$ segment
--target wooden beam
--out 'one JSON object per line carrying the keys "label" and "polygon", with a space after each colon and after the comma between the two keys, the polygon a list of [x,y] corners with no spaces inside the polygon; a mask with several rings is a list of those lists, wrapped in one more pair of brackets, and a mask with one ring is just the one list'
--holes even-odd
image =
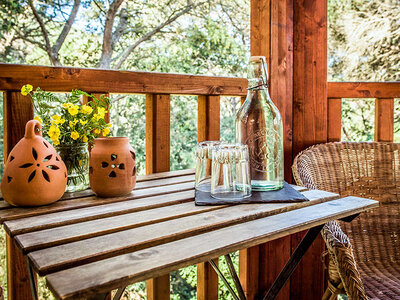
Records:
{"label": "wooden beam", "polygon": [[[98,100],[103,94],[106,97],[110,97],[109,93],[98,93],[86,92],[90,94],[91,94],[97,98]],[[110,121],[110,112],[108,112],[107,114],[106,112],[105,118],[104,118],[107,123],[111,122]],[[90,99],[92,98],[86,97],[88,96],[83,96],[83,104],[87,104]]]}
{"label": "wooden beam", "polygon": [[[294,0],[294,50],[294,75],[293,138],[293,156],[302,150],[314,144],[328,142],[328,121],[327,86],[327,1],[301,0]],[[321,257],[324,247],[323,239],[317,239],[304,257],[292,276],[290,290],[292,299],[321,299],[324,288],[324,268]],[[305,233],[300,233],[292,236],[292,251],[296,248]]]}
{"label": "wooden beam", "polygon": [[268,68],[270,68],[271,39],[270,34],[271,19],[270,14],[270,10],[271,0],[251,0],[250,23],[250,49],[251,55],[256,56],[265,56],[268,64]]}
{"label": "wooden beam", "polygon": [[198,141],[213,140],[220,140],[220,96],[198,96]]}
{"label": "wooden beam", "polygon": [[400,97],[400,82],[328,82],[327,93],[329,98],[396,98]]}
{"label": "wooden beam", "polygon": [[[251,0],[250,21],[250,47],[252,56],[265,56],[269,73],[271,73],[271,14],[271,0]],[[249,300],[252,299],[258,299],[260,295],[259,285],[258,281],[259,277],[260,252],[260,246],[255,246],[253,247],[239,251],[239,277],[244,290]],[[241,98],[241,102],[243,103],[245,99]]]}
{"label": "wooden beam", "polygon": [[[291,182],[292,178],[291,174],[292,154],[292,125],[293,103],[293,0],[261,0],[259,1],[254,1],[253,10],[264,9],[264,12],[260,12],[254,16],[262,18],[259,20],[253,20],[254,24],[263,24],[264,36],[264,40],[257,40],[256,37],[252,37],[252,41],[258,43],[251,49],[257,51],[251,55],[262,55],[267,57],[270,79],[270,95],[272,100],[278,108],[281,114],[283,120],[285,168],[285,180]],[[255,265],[257,258],[256,250],[251,250],[246,256],[254,256],[255,263],[250,264],[251,268],[248,272],[254,273],[259,272],[258,292],[252,291],[252,294],[256,294],[260,295],[268,289],[283,268],[291,253],[291,238],[288,236],[268,243],[260,246],[258,256],[259,262],[259,266]],[[277,299],[289,299],[290,290],[288,284],[281,291]],[[270,249],[279,249],[277,252]],[[256,288],[253,283],[252,289]]]}
{"label": "wooden beam", "polygon": [[328,98],[328,141],[331,142],[341,141],[341,123],[342,117],[341,118],[342,111],[341,113],[342,107],[342,99],[340,98]]}
{"label": "wooden beam", "polygon": [[169,171],[170,167],[170,95],[150,94],[146,96],[146,104],[145,102],[146,112],[145,114],[146,120],[146,174],[150,174],[160,172]]}
{"label": "wooden beam", "polygon": [[[3,122],[4,144],[4,158],[7,159],[8,155],[12,149],[24,135],[26,123],[33,118],[33,107],[32,102],[29,96],[22,96],[20,92],[5,92],[3,99],[3,114],[4,118]],[[29,280],[29,276],[26,262],[24,257],[15,244],[14,240],[7,234],[6,242],[7,262],[8,297],[9,300],[27,299],[27,300],[32,299],[32,295]]]}
{"label": "wooden beam", "polygon": [[32,84],[35,88],[38,86],[44,90],[57,92],[68,92],[75,89],[100,93],[131,93],[148,94],[152,93],[173,94],[202,95],[216,95],[237,96],[246,95],[247,81],[245,78],[239,78],[193,75],[146,72],[118,71],[114,70],[87,69],[77,68],[32,66],[8,64],[0,64],[0,90],[7,91],[19,91],[24,84]]}
{"label": "wooden beam", "polygon": [[[198,133],[197,131],[198,141],[213,140],[220,140],[220,96],[198,96]],[[205,262],[197,265],[197,300],[212,300],[218,298],[218,276],[212,267],[208,262]],[[218,263],[218,258],[214,258],[214,262]]]}
{"label": "wooden beam", "polygon": [[394,98],[379,98],[375,100],[375,141],[384,142],[393,142],[394,126]]}
{"label": "wooden beam", "polygon": [[260,299],[262,295],[260,294],[259,281],[259,246],[254,246],[249,248],[245,249],[239,251],[239,275],[240,281],[243,287],[247,300],[255,300]]}
{"label": "wooden beam", "polygon": [[166,300],[170,299],[170,276],[169,274],[158,277],[150,279],[146,281],[147,299],[150,300]]}
{"label": "wooden beam", "polygon": [[[197,265],[197,300],[211,300],[218,299],[218,276],[215,271],[212,267],[208,262],[204,262]],[[214,262],[218,265],[218,258],[214,258]]]}
{"label": "wooden beam", "polygon": [[[170,95],[154,94],[146,94],[146,104],[145,102],[146,112],[146,174],[169,171],[170,169]],[[170,299],[170,275],[167,274],[159,277],[150,279],[146,281],[147,295],[147,299],[152,300],[165,300]]]}

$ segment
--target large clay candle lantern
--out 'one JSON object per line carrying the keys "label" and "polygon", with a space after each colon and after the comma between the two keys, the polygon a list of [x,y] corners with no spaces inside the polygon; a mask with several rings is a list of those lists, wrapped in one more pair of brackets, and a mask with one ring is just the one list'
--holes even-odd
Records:
{"label": "large clay candle lantern", "polygon": [[9,154],[5,167],[3,178],[1,184],[1,191],[4,198],[9,204],[16,206],[36,206],[48,204],[56,201],[61,198],[65,190],[67,182],[67,172],[66,167],[54,148],[42,137],[41,128],[41,124],[35,120],[31,120],[26,124],[25,135],[16,145]]}
{"label": "large clay candle lantern", "polygon": [[96,195],[102,197],[112,197],[121,196],[130,193],[135,186],[136,182],[136,159],[135,152],[129,144],[129,141],[127,137],[111,137],[107,138],[98,138],[94,140],[94,145],[90,153],[89,166],[89,176],[91,188]]}

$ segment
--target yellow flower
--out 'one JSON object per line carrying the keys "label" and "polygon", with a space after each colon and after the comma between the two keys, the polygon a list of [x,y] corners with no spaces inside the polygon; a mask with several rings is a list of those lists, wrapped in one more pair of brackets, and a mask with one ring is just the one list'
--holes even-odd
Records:
{"label": "yellow flower", "polygon": [[95,129],[94,132],[95,134],[99,135],[101,132],[101,130],[99,129]]}
{"label": "yellow flower", "polygon": [[51,141],[54,143],[52,144],[56,146],[60,144],[59,140],[57,139]]}
{"label": "yellow flower", "polygon": [[106,112],[106,109],[101,107],[100,107],[97,109],[98,113],[99,116],[104,117]]}
{"label": "yellow flower", "polygon": [[79,133],[77,131],[73,131],[72,133],[71,131],[71,137],[73,140],[77,140],[79,137]]}
{"label": "yellow flower", "polygon": [[83,162],[82,160],[79,160],[78,164],[79,162],[79,166],[82,166]]}
{"label": "yellow flower", "polygon": [[62,104],[63,108],[67,109],[72,106],[74,105],[71,103],[64,103]]}
{"label": "yellow flower", "polygon": [[82,141],[85,143],[88,142],[88,137],[86,135],[82,137]]}
{"label": "yellow flower", "polygon": [[109,128],[106,128],[102,131],[104,136],[107,136],[110,132]]}
{"label": "yellow flower", "polygon": [[112,124],[110,123],[106,125],[110,128],[112,127]]}
{"label": "yellow flower", "polygon": [[86,120],[87,121],[83,120],[79,120],[80,124],[81,122],[81,125],[85,126],[83,125],[87,124],[88,121]]}
{"label": "yellow flower", "polygon": [[92,119],[94,120],[92,121],[98,121],[102,119],[103,117],[104,119],[104,114],[103,116],[98,114],[94,114]]}
{"label": "yellow flower", "polygon": [[72,128],[77,124],[78,120],[76,119],[72,120],[74,121],[69,121],[69,126]]}
{"label": "yellow flower", "polygon": [[37,116],[33,118],[35,119],[33,120],[36,120],[40,122],[42,125],[43,123],[42,119],[38,116]]}
{"label": "yellow flower", "polygon": [[53,121],[51,121],[55,124],[61,124],[65,123],[65,119],[61,118],[61,116],[55,115],[53,116],[52,117]]}
{"label": "yellow flower", "polygon": [[58,138],[60,134],[60,130],[57,126],[53,125],[51,126],[50,126],[48,134],[51,139],[53,140],[58,139]]}
{"label": "yellow flower", "polygon": [[68,108],[68,112],[73,116],[79,113],[79,106],[75,105],[73,105]]}
{"label": "yellow flower", "polygon": [[22,86],[21,90],[21,94],[24,96],[28,95],[33,89],[32,85],[28,84],[27,84],[23,86]]}
{"label": "yellow flower", "polygon": [[91,114],[93,110],[89,105],[83,105],[81,109],[81,112],[84,114]]}

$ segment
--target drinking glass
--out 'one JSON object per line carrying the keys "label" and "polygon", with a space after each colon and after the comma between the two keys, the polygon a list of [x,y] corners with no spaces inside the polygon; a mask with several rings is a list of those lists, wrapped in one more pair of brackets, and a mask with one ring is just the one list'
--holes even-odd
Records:
{"label": "drinking glass", "polygon": [[222,144],[224,142],[218,141],[205,141],[197,143],[196,156],[196,160],[195,183],[195,189],[201,191],[206,192],[210,192],[211,188],[211,171],[212,155],[212,151],[214,147]]}
{"label": "drinking glass", "polygon": [[249,154],[247,145],[239,144],[225,144],[213,147],[212,160],[211,194],[212,198],[223,200],[243,199],[251,196],[251,186],[249,162]]}

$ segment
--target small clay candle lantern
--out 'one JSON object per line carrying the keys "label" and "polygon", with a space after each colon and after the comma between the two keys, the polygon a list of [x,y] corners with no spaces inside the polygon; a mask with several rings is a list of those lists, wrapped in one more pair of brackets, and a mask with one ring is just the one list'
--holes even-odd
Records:
{"label": "small clay candle lantern", "polygon": [[136,182],[136,157],[133,148],[129,145],[129,141],[127,137],[109,137],[107,138],[98,138],[94,140],[94,145],[90,152],[89,167],[89,173],[90,185],[93,191],[97,196],[104,197],[112,197],[121,196],[130,193],[135,186]]}
{"label": "small clay candle lantern", "polygon": [[41,124],[35,120],[31,120],[26,124],[25,135],[15,146],[10,153],[7,160],[3,177],[1,184],[1,191],[4,198],[9,204],[16,206],[36,206],[48,204],[56,201],[61,198],[65,190],[67,182],[67,173],[66,166],[57,153],[53,146],[48,143],[42,136],[41,129]]}

